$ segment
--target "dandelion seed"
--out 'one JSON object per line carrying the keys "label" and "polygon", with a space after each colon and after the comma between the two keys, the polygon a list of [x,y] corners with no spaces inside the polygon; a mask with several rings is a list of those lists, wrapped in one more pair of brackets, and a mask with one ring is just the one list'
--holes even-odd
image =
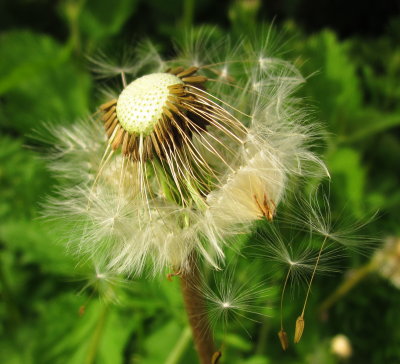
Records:
{"label": "dandelion seed", "polygon": [[[241,282],[235,275],[235,268],[229,267],[220,273],[215,273],[213,283],[201,288],[201,294],[205,297],[207,310],[207,314],[214,329],[221,326],[227,331],[229,324],[238,323],[245,331],[244,320],[256,321],[261,317],[267,316],[269,310],[265,307],[265,303],[270,294],[270,290],[261,282],[250,285],[248,283],[249,276],[245,281]],[[255,276],[253,281],[256,281]]]}
{"label": "dandelion seed", "polygon": [[286,331],[285,331],[281,329],[278,333],[278,335],[281,345],[282,349],[285,351],[287,350],[289,346],[288,337]]}
{"label": "dandelion seed", "polygon": [[269,259],[278,263],[284,267],[286,271],[280,301],[280,314],[281,328],[280,332],[284,332],[283,315],[283,305],[285,293],[290,281],[296,284],[302,281],[307,284],[307,290],[299,323],[297,324],[298,338],[301,338],[300,332],[300,328],[304,329],[304,315],[311,289],[312,284],[317,272],[326,273],[333,272],[337,270],[332,264],[340,255],[340,251],[336,248],[328,247],[328,236],[321,243],[318,252],[312,246],[315,239],[313,236],[313,230],[309,231],[310,236],[308,238],[301,235],[297,239],[284,240],[280,232],[280,227],[285,228],[285,224],[290,224],[291,220],[281,216],[274,224],[269,225],[267,229],[259,234],[263,242],[259,256]]}
{"label": "dandelion seed", "polygon": [[304,323],[305,325],[304,318],[304,314],[302,314],[302,315],[298,317],[296,321],[294,339],[294,343],[299,343],[303,334],[304,328]]}
{"label": "dandelion seed", "polygon": [[329,190],[327,194],[321,187],[316,189],[314,193],[309,195],[307,199],[303,198],[298,198],[290,210],[290,213],[286,219],[295,227],[302,230],[306,229],[318,234],[324,238],[326,237],[330,242],[336,243],[346,248],[363,252],[367,251],[376,244],[376,238],[369,235],[363,235],[359,233],[375,218],[376,214],[374,214],[369,218],[367,218],[363,221],[353,222],[343,219],[338,218],[334,219],[331,214],[329,195]]}
{"label": "dandelion seed", "polygon": [[[296,328],[295,343],[299,342],[303,333],[304,327],[304,316],[310,293],[311,293],[311,287],[323,254],[324,250],[328,245],[331,242],[354,246],[354,244],[357,240],[354,236],[350,235],[350,230],[344,231],[334,231],[330,213],[328,197],[323,194],[324,207],[322,210],[316,195],[315,195],[314,200],[306,204],[309,208],[307,211],[309,215],[308,222],[297,215],[298,221],[303,221],[307,227],[311,228],[311,232],[316,232],[324,237],[317,255],[312,273],[309,280],[306,294],[301,314],[296,322]],[[357,230],[365,225],[363,224],[357,226]],[[324,303],[327,308],[330,303]],[[296,221],[295,217],[292,221]],[[323,210],[326,213],[322,213]],[[366,239],[367,241],[371,239]]]}
{"label": "dandelion seed", "polygon": [[[112,272],[107,272],[104,267],[101,267],[101,264],[94,264],[94,270],[88,274],[83,274],[79,281],[84,281],[85,284],[80,291],[79,294],[82,294],[84,292],[89,291],[90,295],[89,296],[88,301],[96,294],[101,299],[107,302],[118,302],[118,298],[117,291],[122,288],[127,288],[127,281],[121,277],[118,276]],[[79,311],[80,315],[83,315],[85,311],[85,307],[87,306],[87,302],[80,307]]]}
{"label": "dandelion seed", "polygon": [[[261,246],[257,250],[254,256],[277,263],[287,274],[284,281],[290,282],[292,286],[298,286],[303,283],[308,284],[310,275],[312,275],[319,252],[313,248],[313,236],[295,236],[288,238],[283,236],[280,229],[287,227],[280,221],[275,221],[275,223],[265,226],[263,230],[258,232],[256,239],[261,242]],[[338,267],[335,266],[335,262],[341,255],[340,250],[333,248],[325,249],[321,252],[319,263],[317,270],[321,274],[330,274],[338,271]],[[283,281],[283,288],[285,286]]]}

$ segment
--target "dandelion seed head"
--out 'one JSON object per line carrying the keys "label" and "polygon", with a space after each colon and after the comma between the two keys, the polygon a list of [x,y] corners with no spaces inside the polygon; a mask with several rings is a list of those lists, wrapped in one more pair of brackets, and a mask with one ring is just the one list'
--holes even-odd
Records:
{"label": "dandelion seed head", "polygon": [[[107,57],[101,56],[93,60],[96,72],[102,77],[117,76],[129,85],[112,93],[116,96],[103,104],[94,118],[54,130],[54,153],[50,160],[51,168],[59,175],[61,184],[55,196],[49,198],[46,216],[61,220],[68,230],[64,234],[71,252],[104,262],[105,268],[114,272],[138,275],[148,271],[153,275],[165,269],[186,269],[188,256],[195,250],[214,268],[220,267],[232,237],[249,231],[254,221],[264,219],[272,222],[279,214],[280,203],[284,202],[293,176],[311,176],[318,167],[324,169],[323,164],[311,150],[317,134],[293,94],[304,79],[295,67],[288,62],[272,57],[264,41],[253,46],[244,41],[234,44],[227,38],[220,39],[212,29],[188,33],[174,60],[163,60],[154,46],[148,44],[129,56],[124,56],[121,64],[108,64]],[[235,307],[233,299],[225,298],[222,302]]]}
{"label": "dandelion seed head", "polygon": [[183,81],[175,75],[164,73],[157,73],[143,76],[130,83],[122,92],[119,96],[116,108],[116,113],[123,128],[130,133],[134,133],[148,135],[154,129],[154,125],[159,121],[163,113],[163,108],[166,107],[166,102],[170,93],[168,86],[179,84],[183,84]]}

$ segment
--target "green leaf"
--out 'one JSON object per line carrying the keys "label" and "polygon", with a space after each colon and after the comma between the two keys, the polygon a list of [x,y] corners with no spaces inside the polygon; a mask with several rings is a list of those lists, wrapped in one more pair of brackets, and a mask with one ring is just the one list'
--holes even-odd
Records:
{"label": "green leaf", "polygon": [[6,219],[19,218],[28,218],[34,216],[38,201],[45,192],[50,181],[43,162],[31,151],[23,147],[23,140],[17,140],[6,137],[0,137],[0,192],[1,196],[0,203],[0,221],[4,222]]}
{"label": "green leaf", "polygon": [[392,113],[388,113],[384,114],[374,109],[367,108],[353,117],[353,125],[350,125],[348,129],[350,130],[346,135],[342,135],[338,138],[340,142],[353,143],[367,138],[399,126],[400,124],[400,112]]}
{"label": "green leaf", "polygon": [[3,34],[0,38],[0,72],[3,76],[0,81],[0,95],[3,100],[0,112],[0,124],[23,134],[27,134],[40,123],[44,121],[51,122],[69,120],[84,116],[88,109],[88,100],[91,83],[88,73],[83,71],[70,60],[63,47],[50,37],[25,31],[13,31]]}
{"label": "green leaf", "polygon": [[340,148],[329,156],[328,157],[328,167],[332,175],[332,179],[336,182],[332,185],[336,190],[337,196],[340,197],[342,206],[348,205],[357,217],[361,217],[363,216],[365,196],[365,184],[366,174],[361,162],[361,158],[359,152],[353,149],[347,148]]}
{"label": "green leaf", "polygon": [[123,0],[107,1],[87,0],[80,15],[79,22],[82,32],[88,36],[90,40],[99,40],[103,38],[117,34],[125,23],[133,13],[137,4],[137,0]]}
{"label": "green leaf", "polygon": [[44,224],[37,220],[11,220],[0,225],[0,239],[9,250],[22,254],[24,263],[38,264],[43,272],[71,276],[75,271],[75,262],[71,255],[66,254],[66,248],[58,243],[58,237],[53,233],[51,228],[48,224]]}
{"label": "green leaf", "polygon": [[246,360],[243,360],[239,363],[246,364],[269,364],[270,362],[271,361],[267,358],[263,356],[254,356]]}
{"label": "green leaf", "polygon": [[175,346],[176,342],[179,340],[182,329],[181,325],[174,321],[171,321],[159,328],[152,334],[147,337],[145,344],[145,349],[148,355],[140,362],[143,364],[155,364],[164,363],[166,359],[171,351]]}
{"label": "green leaf", "polygon": [[64,312],[64,318],[61,310],[63,306],[59,303],[54,302],[48,309],[47,316],[43,318],[42,327],[49,327],[54,331],[45,338],[52,343],[43,355],[43,363],[51,363],[80,364],[85,363],[85,359],[89,354],[90,344],[96,332],[96,328],[101,317],[105,312],[105,306],[96,301],[91,301],[83,316],[79,317],[78,312],[79,304],[75,298],[75,305],[72,300],[69,305],[68,310]]}
{"label": "green leaf", "polygon": [[321,111],[323,119],[328,121],[334,129],[335,133],[345,134],[347,126],[347,118],[361,108],[361,103],[362,97],[356,72],[355,66],[349,58],[348,53],[348,47],[346,43],[340,43],[333,32],[327,30],[309,38],[305,44],[301,44],[299,50],[306,61],[303,68],[306,74],[313,74],[308,80],[306,86],[306,91],[317,103],[318,108]]}

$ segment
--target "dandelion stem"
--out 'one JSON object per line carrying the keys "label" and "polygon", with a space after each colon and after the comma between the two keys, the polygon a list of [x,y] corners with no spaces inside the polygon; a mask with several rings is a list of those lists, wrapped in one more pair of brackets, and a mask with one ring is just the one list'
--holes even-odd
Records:
{"label": "dandelion stem", "polygon": [[215,350],[211,329],[206,314],[205,300],[203,295],[201,293],[202,282],[198,265],[197,257],[194,252],[189,258],[189,269],[181,274],[181,285],[184,302],[192,332],[195,345],[201,364],[210,364]]}
{"label": "dandelion stem", "polygon": [[372,259],[372,261],[361,267],[352,273],[350,277],[343,281],[339,286],[328,298],[324,300],[320,307],[319,311],[322,313],[326,312],[326,311],[342,297],[346,294],[364,278],[376,269],[376,261]]}
{"label": "dandelion stem", "polygon": [[176,344],[170,353],[165,363],[166,364],[175,364],[180,363],[180,360],[185,351],[187,346],[190,341],[191,336],[191,331],[190,327],[186,327],[182,332],[182,333]]}
{"label": "dandelion stem", "polygon": [[188,29],[192,26],[193,22],[193,18],[195,6],[195,1],[193,0],[184,0],[183,4],[182,25],[184,29]]}
{"label": "dandelion stem", "polygon": [[317,260],[314,267],[312,275],[310,279],[306,296],[304,303],[302,312],[300,317],[304,317],[305,310],[307,303],[313,280],[318,266],[323,249],[327,240],[327,237],[325,237],[318,254]]}

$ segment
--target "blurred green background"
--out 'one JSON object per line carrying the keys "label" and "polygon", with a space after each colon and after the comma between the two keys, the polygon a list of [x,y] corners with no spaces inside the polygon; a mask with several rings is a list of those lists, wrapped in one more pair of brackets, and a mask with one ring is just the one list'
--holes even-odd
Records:
{"label": "blurred green background", "polygon": [[[44,122],[66,125],[96,109],[99,99],[98,82],[91,73],[85,58],[101,49],[110,54],[146,38],[152,40],[164,56],[172,55],[171,39],[180,36],[190,27],[211,26],[235,39],[274,23],[285,59],[293,61],[309,79],[299,94],[315,107],[315,118],[321,120],[328,133],[324,156],[332,176],[331,193],[333,214],[359,219],[380,212],[367,228],[367,234],[385,239],[391,236],[400,236],[399,216],[400,210],[400,30],[399,1],[321,1],[289,0],[283,1],[239,0],[235,1],[187,0],[63,0],[3,0],[0,4],[0,353],[0,363],[47,364],[197,363],[187,329],[178,285],[169,283],[165,279],[119,283],[118,277],[106,282],[99,281],[89,267],[81,267],[61,246],[49,225],[38,219],[41,201],[54,187],[54,181],[35,148],[37,143],[28,136]],[[225,348],[221,363],[265,364],[270,363],[400,363],[400,291],[388,280],[372,272],[364,277],[349,294],[343,297],[322,317],[317,314],[319,304],[334,291],[339,284],[368,263],[373,252],[361,249],[365,253],[353,252],[341,260],[342,271],[334,276],[318,277],[314,286],[307,326],[302,342],[284,354],[275,335],[279,329],[278,316],[246,325],[246,331],[237,322],[224,334]],[[343,360],[331,351],[331,338],[338,334],[345,334],[352,344],[352,357]],[[293,323],[303,294],[293,295],[286,308]],[[116,295],[119,303],[113,305],[105,298]]]}

